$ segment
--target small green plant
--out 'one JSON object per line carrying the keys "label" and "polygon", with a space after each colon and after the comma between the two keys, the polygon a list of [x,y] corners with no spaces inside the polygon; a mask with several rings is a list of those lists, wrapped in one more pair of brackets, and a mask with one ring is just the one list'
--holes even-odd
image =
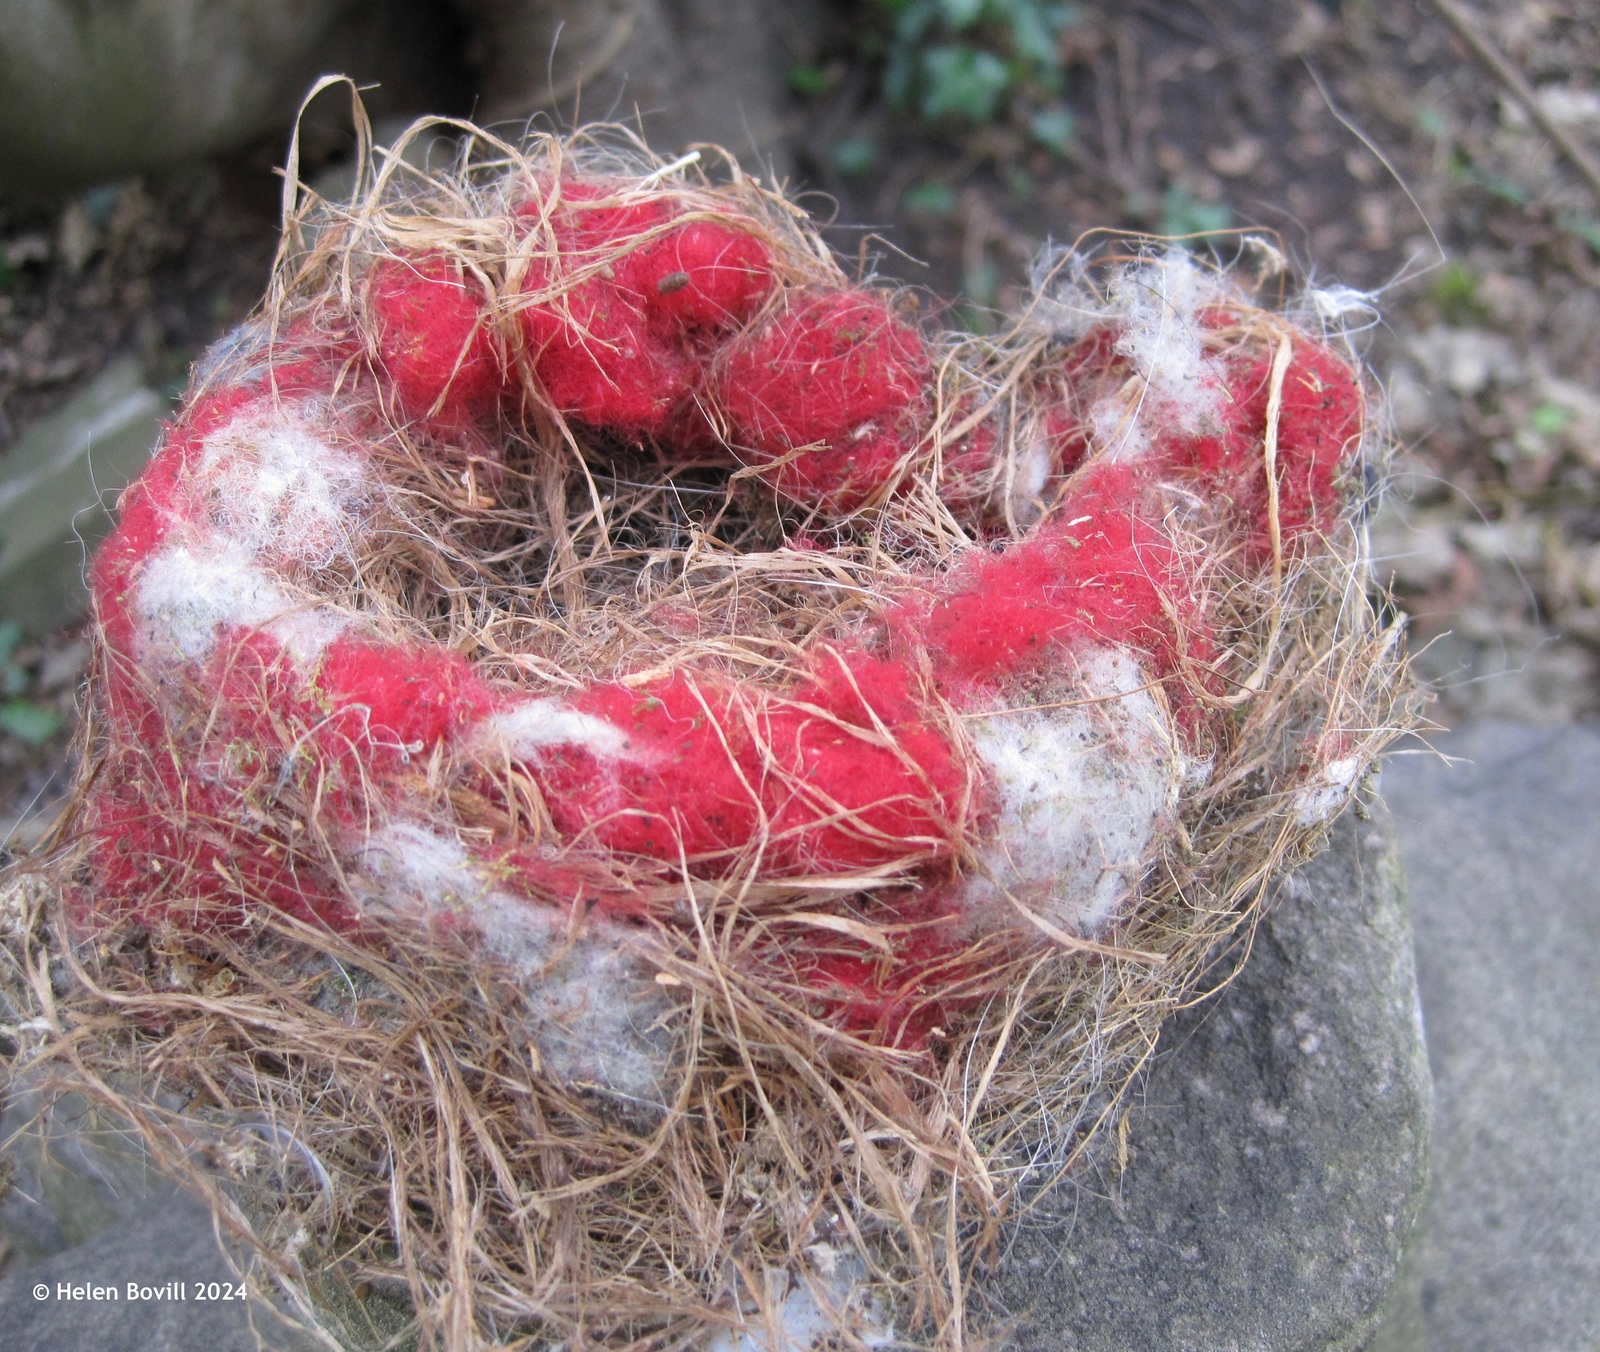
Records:
{"label": "small green plant", "polygon": [[14,621],[0,622],[0,692],[7,698],[0,705],[0,731],[31,745],[40,745],[58,732],[62,724],[60,714],[47,706],[21,697],[31,683],[28,674],[14,659],[22,637],[21,627]]}
{"label": "small green plant", "polygon": [[1204,201],[1196,198],[1180,185],[1174,183],[1166,191],[1162,199],[1160,233],[1167,236],[1185,238],[1193,245],[1203,244],[1207,239],[1229,229],[1233,223],[1232,210],[1224,203]]}
{"label": "small green plant", "polygon": [[1447,168],[1451,179],[1462,186],[1477,188],[1500,200],[1519,207],[1528,205],[1530,198],[1529,190],[1515,179],[1478,164],[1462,152],[1456,151],[1450,158]]}
{"label": "small green plant", "polygon": [[948,185],[937,182],[926,182],[907,189],[902,198],[902,204],[909,211],[923,215],[941,217],[949,216],[955,210],[956,200],[954,192]]}
{"label": "small green plant", "polygon": [[1530,412],[1527,424],[1528,430],[1537,436],[1547,438],[1558,436],[1565,432],[1574,420],[1575,415],[1572,409],[1565,405],[1547,400],[1535,406]]}
{"label": "small green plant", "polygon": [[805,97],[818,97],[828,92],[834,82],[828,70],[821,66],[811,63],[800,63],[791,67],[788,73],[788,83],[792,91]]}
{"label": "small green plant", "polygon": [[1065,156],[1074,134],[1075,124],[1072,114],[1064,109],[1051,108],[1038,110],[1029,118],[1029,131],[1035,141],[1058,156]]}
{"label": "small green plant", "polygon": [[1557,224],[1563,230],[1581,241],[1597,254],[1600,254],[1600,218],[1570,214],[1565,214],[1558,219]]}
{"label": "small green plant", "polygon": [[834,147],[833,162],[838,172],[848,178],[857,179],[864,178],[872,174],[878,166],[879,153],[876,141],[871,136],[854,136],[841,141]]}
{"label": "small green plant", "polygon": [[1477,275],[1466,263],[1452,262],[1445,265],[1436,276],[1430,288],[1430,297],[1447,324],[1460,326],[1469,325],[1486,318],[1487,310],[1479,294],[1479,280]]}
{"label": "small green plant", "polygon": [[[1010,107],[1036,106],[1058,96],[1065,84],[1059,36],[1075,15],[1070,5],[1032,0],[877,0],[894,18],[884,77],[885,94],[892,105],[913,112],[930,121],[953,119],[974,123],[993,121]],[[1053,149],[1071,133],[1070,117],[1059,112],[1033,131],[1041,143]]]}

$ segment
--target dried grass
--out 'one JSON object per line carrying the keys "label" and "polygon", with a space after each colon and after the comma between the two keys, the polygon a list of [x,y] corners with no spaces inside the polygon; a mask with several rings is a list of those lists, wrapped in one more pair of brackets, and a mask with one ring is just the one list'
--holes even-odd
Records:
{"label": "dried grass", "polygon": [[[842,928],[871,944],[871,918],[842,916],[837,899],[902,879],[919,855],[873,877],[770,880],[749,855],[707,882],[683,867],[624,879],[657,900],[653,959],[674,1001],[662,1029],[674,1046],[669,1102],[631,1105],[542,1075],[517,980],[462,944],[401,926],[361,945],[259,907],[248,933],[115,926],[86,939],[69,934],[61,904],[87,849],[69,811],[52,847],[5,879],[0,980],[16,1075],[85,1097],[136,1128],[161,1167],[208,1197],[287,1303],[339,1345],[381,1344],[369,1290],[403,1295],[427,1346],[695,1347],[802,1282],[826,1311],[850,1294],[835,1345],[861,1347],[887,1315],[905,1344],[951,1350],[984,1345],[983,1301],[974,1284],[1008,1225],[1112,1123],[1169,1014],[1217,984],[1216,955],[1257,921],[1272,878],[1320,849],[1326,828],[1299,822],[1294,798],[1325,746],[1366,766],[1412,719],[1398,632],[1369,601],[1358,503],[1334,538],[1250,578],[1225,540],[1195,536],[1218,606],[1229,727],[1209,783],[1184,798],[1181,828],[1150,861],[1131,915],[1106,944],[1062,936],[1038,949],[987,938],[979,1011],[928,1052],[896,1051],[831,1026],[756,934],[818,944]],[[441,469],[394,430],[387,515],[337,599],[395,636],[445,643],[499,680],[574,689],[597,678],[690,667],[777,681],[818,644],[849,639],[915,572],[947,561],[971,535],[932,490],[942,452],[978,417],[999,413],[1012,447],[1024,443],[1028,389],[1053,347],[1037,312],[1002,340],[947,342],[939,420],[916,455],[917,489],[834,522],[802,521],[754,476],[711,465],[664,474],[642,456],[602,457],[546,410],[512,430],[508,470]],[[355,313],[361,271],[376,255],[421,245],[460,256],[512,327],[531,245],[506,226],[507,195],[549,190],[564,162],[672,189],[690,210],[740,213],[769,242],[787,285],[840,284],[839,267],[795,208],[726,164],[715,175],[662,166],[613,134],[512,146],[455,123],[470,140],[459,164],[426,174],[383,156],[348,208],[291,197],[284,247],[263,315],[279,331],[333,309]],[[264,833],[325,866],[336,854],[318,830],[315,783],[279,783]],[[437,765],[420,769],[418,794],[453,831],[507,827],[439,787],[448,778]],[[1288,321],[1261,309],[1208,342],[1283,345]],[[84,720],[80,802],[108,754],[94,715]],[[525,783],[506,784],[526,832],[550,831]],[[1015,457],[998,462],[991,498],[1006,514]],[[827,553],[784,545],[802,527],[834,545]]]}

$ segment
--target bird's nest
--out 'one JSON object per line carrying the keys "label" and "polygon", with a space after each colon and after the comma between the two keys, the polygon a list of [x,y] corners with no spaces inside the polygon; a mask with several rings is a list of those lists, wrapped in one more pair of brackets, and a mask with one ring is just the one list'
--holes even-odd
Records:
{"label": "bird's nest", "polygon": [[[1339,348],[1312,309],[1264,305],[1242,269],[1216,270],[1127,238],[1052,260],[1026,313],[998,340],[923,333],[911,427],[876,463],[806,479],[807,445],[758,444],[726,378],[733,352],[818,297],[867,296],[888,324],[918,334],[906,298],[854,284],[791,204],[722,163],[664,165],[612,135],[505,143],[461,126],[467,148],[446,171],[375,155],[351,204],[294,197],[273,285],[253,329],[201,364],[168,448],[213,397],[333,343],[326,388],[382,484],[360,500],[361,537],[280,580],[304,615],[359,624],[371,647],[462,661],[493,698],[570,699],[602,687],[691,702],[787,804],[807,790],[781,729],[790,705],[922,773],[938,828],[893,835],[872,795],[786,817],[754,786],[755,826],[715,849],[651,850],[560,824],[586,785],[571,756],[559,781],[453,733],[384,761],[372,726],[320,736],[341,708],[298,698],[276,657],[159,664],[103,561],[77,793],[51,845],[4,879],[3,1000],[18,1082],[78,1093],[137,1130],[160,1166],[204,1194],[257,1253],[256,1273],[344,1346],[382,1342],[381,1308],[411,1311],[428,1344],[634,1347],[977,1346],[988,1321],[976,1280],[1008,1224],[1114,1121],[1167,1016],[1217,982],[1216,955],[1256,920],[1273,876],[1307,859],[1385,744],[1412,721],[1397,630],[1370,601],[1361,520],[1383,449],[1361,395],[1331,464],[1285,434],[1302,354]],[[1135,696],[1094,687],[1088,649],[1114,637],[1146,663],[1145,708],[1172,733],[1173,806],[1122,878],[1112,915],[1069,923],[993,876],[984,840],[996,829],[978,723]],[[584,343],[588,292],[690,221],[740,234],[769,278],[699,350],[691,432],[596,425],[533,346],[527,312],[543,306]],[[934,648],[989,613],[940,611],[975,593],[1036,611],[1015,580],[973,573],[1050,536],[1060,557],[1089,558],[1130,520],[1152,607],[1110,634],[1093,567],[1045,583],[1084,595],[978,701]],[[492,419],[449,423],[449,387],[426,409],[408,408],[373,277],[385,261],[435,259],[481,297],[488,348],[507,382]],[[404,828],[478,861],[486,893],[562,917],[542,944],[495,941],[495,917],[374,861],[369,842]],[[1218,371],[1235,373],[1225,398],[1254,404],[1248,475],[1224,453],[1166,453]],[[1005,919],[957,927],[914,899],[985,877]],[[585,252],[561,237],[563,211],[664,204]],[[643,1079],[584,1051],[617,1023],[614,990]],[[915,717],[888,716],[875,664],[899,663]],[[824,708],[831,662],[865,716]],[[937,739],[955,769],[933,786],[918,737]],[[821,389],[813,355],[771,340]]]}

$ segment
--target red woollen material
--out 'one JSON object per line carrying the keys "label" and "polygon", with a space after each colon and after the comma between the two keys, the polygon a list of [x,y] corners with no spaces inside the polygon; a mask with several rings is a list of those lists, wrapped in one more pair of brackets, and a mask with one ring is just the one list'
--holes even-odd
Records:
{"label": "red woollen material", "polygon": [[574,707],[622,730],[627,744],[614,756],[572,746],[555,752],[534,768],[558,829],[571,839],[590,838],[607,849],[673,864],[682,857],[698,872],[720,872],[729,854],[751,850],[767,823],[763,870],[777,874],[844,871],[904,860],[909,856],[946,857],[950,852],[965,778],[945,737],[928,724],[907,667],[857,654],[822,663],[818,674],[781,696],[762,701],[756,691],[711,678],[696,681],[683,674],[641,689],[612,684],[593,688],[573,700]]}
{"label": "red woollen material", "polygon": [[1064,473],[1070,473],[1082,463],[1091,449],[1092,429],[1084,419],[1090,402],[1107,394],[1131,374],[1132,367],[1114,350],[1119,334],[1107,327],[1090,332],[1071,346],[1050,379],[1040,384],[1039,397],[1044,406],[1040,428],[1052,461]]}
{"label": "red woollen material", "polygon": [[329,891],[330,880],[286,842],[271,840],[242,820],[239,792],[227,785],[198,779],[168,758],[151,760],[151,777],[99,784],[87,810],[85,826],[97,844],[88,887],[68,897],[76,919],[127,917],[146,925],[167,922],[195,931],[247,923],[261,903],[296,920],[322,923],[342,932],[355,929],[355,914]]}
{"label": "red woollen material", "polygon": [[265,364],[251,379],[205,393],[166,426],[160,447],[140,476],[119,499],[117,526],[94,556],[89,579],[96,615],[113,658],[106,673],[106,710],[119,726],[131,730],[135,741],[149,746],[163,737],[161,718],[150,703],[136,662],[136,627],[130,608],[139,569],[157,552],[174,526],[203,517],[208,486],[198,479],[205,440],[251,404],[272,393],[284,399],[328,392],[338,370],[357,351],[351,342],[318,337],[302,347],[306,335],[290,331],[277,346],[284,356],[275,364]]}
{"label": "red woollen material", "polygon": [[[1283,383],[1276,450],[1279,531],[1284,546],[1292,550],[1303,537],[1329,529],[1340,513],[1340,479],[1358,449],[1365,418],[1365,401],[1356,373],[1327,346],[1303,337],[1293,340]],[[1247,527],[1248,563],[1259,567],[1271,554],[1264,448],[1274,353],[1257,351],[1220,357],[1220,425],[1197,436],[1152,429],[1151,453],[1158,463],[1194,478],[1209,498],[1220,505],[1229,503]],[[1060,399],[1046,416],[1045,430],[1069,471],[1088,449],[1089,431],[1082,419],[1088,403],[1112,393],[1134,373],[1131,364],[1116,350],[1117,330],[1103,327],[1079,340],[1063,362],[1064,386],[1072,403]],[[1238,321],[1228,310],[1212,310],[1203,315],[1203,326],[1214,331]]]}
{"label": "red woollen material", "polygon": [[943,682],[956,690],[1028,675],[1064,644],[1093,642],[1132,646],[1153,659],[1156,675],[1173,675],[1188,657],[1205,657],[1210,643],[1184,562],[1165,534],[1136,514],[1145,474],[1134,465],[1103,466],[1027,538],[1000,552],[982,550],[954,569],[933,598],[901,606],[891,619],[902,645],[927,647]]}
{"label": "red woollen material", "polygon": [[[635,442],[667,437],[700,382],[717,339],[750,318],[773,287],[771,257],[761,241],[734,226],[696,219],[671,227],[671,207],[661,199],[606,205],[606,187],[563,182],[558,203],[541,232],[540,246],[557,254],[560,262],[536,255],[524,285],[525,294],[553,293],[521,312],[524,333],[537,374],[555,408],[567,417]],[[537,218],[542,207],[531,203],[520,210],[524,219]]]}
{"label": "red woollen material", "polygon": [[437,254],[384,259],[374,265],[368,281],[368,302],[374,323],[378,359],[390,381],[398,408],[408,421],[433,418],[448,428],[491,416],[506,391],[506,369],[488,326],[481,290],[476,282],[463,278],[459,265]]}
{"label": "red woollen material", "polygon": [[849,510],[888,486],[900,462],[916,447],[926,430],[933,362],[920,332],[900,321],[887,301],[876,293],[848,290],[809,296],[729,346],[717,375],[717,395],[730,424],[734,447],[762,465],[801,451],[771,476],[781,491],[799,501]]}
{"label": "red woollen material", "polygon": [[[1293,548],[1303,537],[1328,530],[1339,515],[1339,479],[1358,448],[1365,414],[1364,398],[1353,371],[1325,346],[1307,341],[1294,342],[1283,382],[1276,448],[1279,532],[1286,547]],[[1271,381],[1271,353],[1228,360],[1226,370],[1224,427],[1219,436],[1177,439],[1162,448],[1173,467],[1193,472],[1211,492],[1225,494],[1249,525],[1249,560],[1257,565],[1270,556],[1269,500],[1265,474],[1264,445]]]}
{"label": "red woollen material", "polygon": [[[224,634],[207,663],[191,673],[163,683],[163,700],[205,715],[182,730],[169,726],[141,688],[136,694],[142,710],[126,703],[112,723],[124,754],[108,756],[87,810],[87,831],[98,847],[91,858],[91,894],[73,900],[87,914],[126,915],[146,924],[166,922],[197,930],[244,925],[259,900],[293,918],[350,930],[355,918],[318,866],[296,856],[291,844],[262,837],[252,803],[322,756],[314,737],[301,734],[321,726],[303,684],[279,644],[266,634],[236,629]],[[324,787],[328,815],[343,822],[356,814],[338,771]],[[347,758],[359,784],[366,762],[360,746],[346,746]],[[166,754],[145,755],[151,746],[128,735],[153,730]],[[182,749],[182,763],[171,752],[174,743]]]}
{"label": "red woollen material", "polygon": [[771,739],[780,775],[768,780],[777,859],[785,870],[803,873],[864,869],[923,853],[930,859],[949,858],[961,813],[966,775],[945,735],[928,722],[928,710],[908,665],[855,653],[820,657],[811,679],[792,692],[773,710]]}
{"label": "red woollen material", "polygon": [[[198,671],[167,686],[168,697],[205,712],[203,740],[187,739],[186,755],[205,770],[198,783],[178,775],[167,756],[141,761],[138,783],[119,783],[119,762],[108,763],[111,792],[97,797],[90,832],[107,846],[95,863],[100,909],[122,910],[127,902],[140,920],[197,920],[188,914],[196,897],[205,904],[207,924],[238,925],[247,913],[246,890],[233,880],[236,870],[277,909],[301,919],[320,918],[343,930],[355,926],[354,912],[333,897],[333,881],[285,848],[264,847],[249,825],[248,801],[254,795],[298,781],[313,787],[328,818],[343,828],[358,828],[368,807],[392,792],[403,792],[406,769],[470,725],[491,708],[491,698],[463,659],[442,650],[341,639],[330,644],[315,675],[308,678],[276,640],[259,631],[225,630],[213,655]],[[131,888],[141,868],[183,882],[175,914],[160,894],[141,897]],[[125,703],[140,729],[161,728],[160,716],[141,692],[142,709]],[[151,764],[156,766],[158,784],[148,783]]]}
{"label": "red woollen material", "polygon": [[325,713],[318,741],[336,751],[341,743],[358,753],[371,768],[393,772],[417,756],[425,759],[432,750],[468,728],[492,707],[492,698],[465,660],[449,651],[412,645],[383,645],[352,639],[338,639],[328,646],[316,679],[315,698]]}

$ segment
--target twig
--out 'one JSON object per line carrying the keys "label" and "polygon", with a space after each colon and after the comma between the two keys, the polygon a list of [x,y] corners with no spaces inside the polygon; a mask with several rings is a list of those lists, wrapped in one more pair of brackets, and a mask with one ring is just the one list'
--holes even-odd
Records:
{"label": "twig", "polygon": [[1535,123],[1578,171],[1596,195],[1600,198],[1600,165],[1541,106],[1533,89],[1520,72],[1479,30],[1455,0],[1429,0],[1432,6],[1467,45],[1484,66],[1488,68],[1524,108]]}

